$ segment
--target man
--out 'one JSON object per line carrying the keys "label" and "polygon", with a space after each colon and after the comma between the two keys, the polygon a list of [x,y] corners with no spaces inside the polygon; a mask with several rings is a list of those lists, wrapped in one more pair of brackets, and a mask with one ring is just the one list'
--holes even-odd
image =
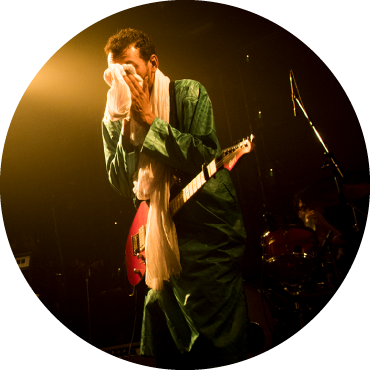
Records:
{"label": "man", "polygon": [[330,230],[332,234],[333,239],[337,238],[341,236],[341,232],[328,222],[323,215],[324,211],[324,207],[318,202],[312,201],[308,204],[304,204],[300,199],[298,205],[298,216],[302,221],[305,226],[313,229],[316,233],[320,246],[322,246],[326,239]]}
{"label": "man", "polygon": [[[155,278],[146,284],[153,287],[146,295],[142,327],[141,354],[157,357],[157,367],[172,368],[206,368],[226,365],[246,359],[248,352],[248,318],[244,296],[241,269],[242,257],[245,249],[246,235],[235,191],[227,170],[223,169],[215,174],[183,207],[173,218],[175,229],[171,236],[177,236],[175,241],[162,239],[164,244],[169,244],[168,252],[176,257],[177,242],[180,256],[178,266],[175,258],[169,265],[169,278]],[[170,172],[171,197],[177,188],[173,184],[173,177],[180,178],[182,188],[202,170],[202,164],[210,162],[222,153],[216,135],[211,102],[204,87],[196,81],[186,80],[170,82],[158,69],[159,62],[153,45],[146,35],[136,30],[126,29],[120,31],[109,39],[105,49],[110,70],[131,65],[135,68],[136,75],[122,73],[131,95],[130,119],[118,119],[119,115],[110,118],[107,113],[112,105],[108,104],[102,127],[106,164],[109,180],[115,189],[124,196],[139,198],[140,179],[158,163]],[[146,130],[141,144],[135,146],[132,137],[133,121]],[[171,218],[167,228],[164,221],[156,221],[159,229],[172,230]],[[166,199],[166,187],[159,189],[160,199]],[[167,259],[167,252],[162,253],[159,245],[159,258]],[[154,203],[150,194],[150,206]],[[161,83],[164,90],[159,91]],[[165,203],[162,208],[169,209]],[[150,162],[145,168],[145,161]]]}

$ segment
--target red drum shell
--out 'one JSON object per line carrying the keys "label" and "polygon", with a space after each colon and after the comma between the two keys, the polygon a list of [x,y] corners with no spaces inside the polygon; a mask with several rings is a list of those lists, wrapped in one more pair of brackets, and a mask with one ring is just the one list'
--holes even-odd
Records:
{"label": "red drum shell", "polygon": [[315,266],[318,247],[318,240],[314,231],[310,228],[295,226],[289,226],[264,234],[262,238],[262,244],[264,249],[263,254],[263,258],[268,274],[284,283],[291,285],[296,285],[302,283]]}

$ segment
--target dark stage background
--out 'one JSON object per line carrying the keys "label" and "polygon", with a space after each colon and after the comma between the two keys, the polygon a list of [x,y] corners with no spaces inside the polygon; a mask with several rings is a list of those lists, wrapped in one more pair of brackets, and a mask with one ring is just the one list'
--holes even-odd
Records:
{"label": "dark stage background", "polygon": [[[129,9],[106,18],[83,31],[58,50],[36,76],[21,99],[12,121],[6,138],[1,165],[1,205],[7,235],[14,254],[32,251],[38,264],[38,276],[34,277],[35,291],[49,310],[76,334],[100,348],[131,341],[134,302],[127,294],[130,289],[125,280],[124,263],[124,245],[135,211],[131,200],[121,198],[111,187],[106,176],[101,135],[101,124],[108,87],[102,77],[107,64],[103,49],[108,38],[119,28],[131,27],[145,31],[154,41],[162,72],[174,80],[188,78],[200,81],[206,88],[212,101],[219,140],[223,148],[252,133],[256,136],[256,151],[240,160],[232,175],[242,208],[248,241],[243,270],[245,280],[258,285],[260,276],[262,251],[259,239],[267,228],[262,215],[268,210],[279,222],[288,223],[294,220],[293,198],[295,193],[330,175],[330,170],[321,168],[324,161],[323,148],[301,112],[294,118],[290,93],[289,70],[293,70],[304,105],[313,122],[343,170],[357,180],[368,174],[369,163],[362,130],[348,97],[335,77],[317,55],[290,33],[273,23],[252,13],[225,5],[203,2],[161,2]],[[89,328],[86,299],[86,278],[89,274],[89,292],[91,300],[91,319]],[[139,288],[139,312],[144,289]],[[361,228],[366,224],[364,218],[359,220]],[[138,327],[134,339],[140,340]]]}

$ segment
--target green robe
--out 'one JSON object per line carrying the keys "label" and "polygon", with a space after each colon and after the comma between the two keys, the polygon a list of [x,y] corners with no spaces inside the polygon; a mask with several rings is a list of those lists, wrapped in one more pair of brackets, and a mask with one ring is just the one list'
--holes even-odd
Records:
{"label": "green robe", "polygon": [[[223,169],[216,173],[185,205],[174,217],[178,238],[182,271],[179,278],[166,283],[163,291],[149,290],[145,299],[141,343],[141,353],[148,356],[177,358],[176,354],[196,368],[202,368],[226,365],[246,359],[248,349],[248,318],[243,289],[241,266],[246,243],[246,235],[236,193],[227,170]],[[178,128],[158,118],[155,119],[149,130],[141,150],[147,155],[167,164],[190,180],[200,172],[203,163],[209,162],[221,153],[216,134],[211,102],[205,88],[196,81],[182,80],[174,82]],[[111,122],[103,121],[103,136],[106,164],[109,180],[114,188],[123,196],[133,196],[132,176],[137,162],[138,150],[129,152],[123,143],[121,135],[121,121]]]}

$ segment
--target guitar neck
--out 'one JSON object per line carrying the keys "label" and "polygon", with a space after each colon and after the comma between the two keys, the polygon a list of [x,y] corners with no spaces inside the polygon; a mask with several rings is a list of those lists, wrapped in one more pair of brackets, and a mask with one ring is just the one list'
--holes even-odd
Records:
{"label": "guitar neck", "polygon": [[216,158],[207,165],[173,200],[169,204],[171,216],[173,217],[188,200],[199,190],[203,187],[203,186],[219,169],[224,168],[228,169],[230,171],[235,165],[238,160],[244,153],[248,152],[247,148],[250,144],[249,140],[247,139],[238,144],[223,151],[220,157]]}
{"label": "guitar neck", "polygon": [[[171,216],[173,217],[186,202],[204,185],[207,181],[204,174],[204,171],[202,171],[186,186],[181,191],[169,204]],[[206,166],[205,171],[207,171],[209,177],[213,176],[217,172],[218,168],[217,169],[216,158],[211,163]]]}

